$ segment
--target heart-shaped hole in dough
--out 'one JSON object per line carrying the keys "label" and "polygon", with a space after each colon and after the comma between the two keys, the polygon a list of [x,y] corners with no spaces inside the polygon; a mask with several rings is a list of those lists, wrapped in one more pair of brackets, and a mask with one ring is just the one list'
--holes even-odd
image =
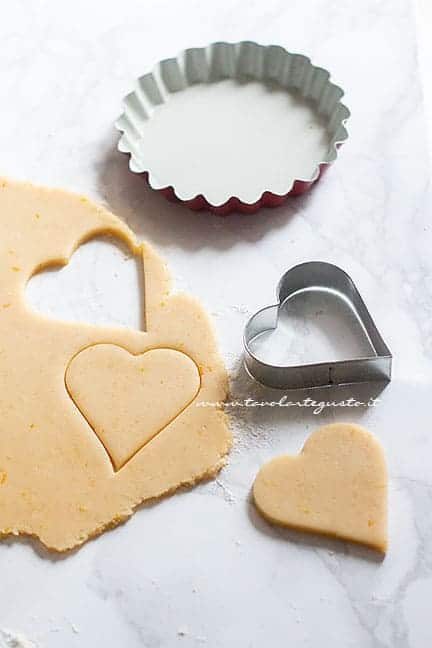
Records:
{"label": "heart-shaped hole in dough", "polygon": [[87,323],[95,325],[112,325],[141,330],[145,330],[144,303],[144,285],[141,259],[137,259],[122,241],[112,236],[100,236],[82,244],[75,252],[67,264],[63,266],[53,266],[42,270],[31,277],[26,287],[26,298],[33,310],[56,319]]}

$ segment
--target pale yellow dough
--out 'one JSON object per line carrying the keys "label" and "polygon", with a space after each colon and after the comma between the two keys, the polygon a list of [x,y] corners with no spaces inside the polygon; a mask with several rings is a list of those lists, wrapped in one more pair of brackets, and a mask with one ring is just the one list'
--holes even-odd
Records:
{"label": "pale yellow dough", "polygon": [[383,552],[387,549],[387,473],[385,459],[381,445],[369,432],[359,426],[345,423],[339,423],[321,427],[308,438],[299,456],[284,455],[272,460],[262,467],[257,476],[253,488],[254,501],[261,514],[273,523],[303,531],[319,533],[363,544]]}
{"label": "pale yellow dough", "polygon": [[[131,231],[116,217],[80,195],[0,179],[0,533],[36,535],[48,548],[64,552],[128,517],[140,503],[213,475],[220,469],[232,442],[225,415],[220,409],[195,406],[201,401],[223,402],[227,389],[227,378],[207,316],[196,300],[184,294],[171,294],[166,266],[147,244],[138,245]],[[25,300],[25,284],[32,275],[47,266],[67,263],[76,248],[85,241],[101,234],[110,234],[124,241],[144,269],[146,331],[60,321],[40,316],[31,310]]]}

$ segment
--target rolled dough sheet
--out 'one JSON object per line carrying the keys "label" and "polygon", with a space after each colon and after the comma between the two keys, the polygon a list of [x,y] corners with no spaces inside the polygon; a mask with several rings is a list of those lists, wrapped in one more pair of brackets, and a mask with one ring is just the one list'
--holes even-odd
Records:
{"label": "rolled dough sheet", "polygon": [[[127,518],[140,503],[173,492],[179,487],[217,474],[231,445],[231,438],[225,414],[218,408],[196,406],[201,401],[223,402],[227,389],[227,378],[207,316],[197,301],[186,294],[172,294],[165,264],[146,243],[138,244],[130,230],[117,217],[80,195],[0,179],[0,534],[26,534],[36,536],[51,550],[65,551]],[[25,301],[25,284],[32,275],[47,266],[66,264],[77,247],[87,239],[107,233],[126,243],[144,269],[146,331],[61,321],[44,317],[32,311]]]}
{"label": "rolled dough sheet", "polygon": [[385,553],[387,546],[387,473],[385,459],[381,445],[369,432],[359,426],[346,423],[338,423],[321,427],[308,438],[299,456],[286,455],[275,458],[263,466],[256,477],[253,488],[254,501],[261,514],[273,523],[303,531],[317,533],[357,542]]}

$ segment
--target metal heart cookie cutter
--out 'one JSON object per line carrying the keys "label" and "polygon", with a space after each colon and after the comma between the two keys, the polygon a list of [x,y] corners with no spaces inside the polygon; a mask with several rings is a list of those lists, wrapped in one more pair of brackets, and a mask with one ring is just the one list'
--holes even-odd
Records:
{"label": "metal heart cookie cutter", "polygon": [[[392,355],[381,336],[354,283],[347,273],[335,265],[323,262],[307,262],[293,267],[282,276],[277,289],[278,303],[264,308],[253,315],[246,324],[244,335],[245,365],[249,374],[260,383],[271,388],[288,389],[307,388],[391,380]],[[299,293],[312,290],[326,292],[343,300],[348,305],[361,327],[366,338],[373,350],[370,356],[337,361],[295,365],[278,365],[265,363],[255,355],[251,347],[252,342],[263,333],[276,329],[281,308],[288,299]]]}

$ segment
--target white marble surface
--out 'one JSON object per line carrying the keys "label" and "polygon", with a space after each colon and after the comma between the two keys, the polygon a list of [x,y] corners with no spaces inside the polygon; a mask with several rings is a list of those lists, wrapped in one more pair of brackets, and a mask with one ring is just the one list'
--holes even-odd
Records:
{"label": "white marble surface", "polygon": [[[18,631],[48,648],[126,645],[130,648],[298,646],[425,648],[431,647],[430,600],[432,593],[432,446],[430,401],[432,382],[430,175],[420,83],[417,67],[414,20],[408,0],[322,0],[218,2],[117,0],[60,2],[53,0],[18,0],[2,5],[0,62],[2,119],[0,170],[8,175],[83,192],[106,204],[165,255],[179,285],[200,297],[212,314],[223,354],[232,372],[234,396],[264,395],[247,381],[239,368],[242,328],[249,313],[272,300],[277,279],[288,266],[309,259],[329,260],[343,266],[354,278],[395,357],[393,382],[381,394],[378,407],[349,411],[348,417],[369,427],[385,446],[390,475],[390,549],[383,562],[352,546],[275,530],[259,519],[249,501],[249,491],[258,468],[271,456],[299,449],[310,431],[324,422],[348,418],[346,411],[333,409],[317,415],[305,410],[274,411],[250,409],[232,413],[236,443],[227,465],[218,479],[139,511],[127,524],[96,539],[68,558],[50,558],[34,544],[22,541],[0,543],[0,626]],[[125,158],[114,151],[116,137],[111,124],[119,112],[120,98],[130,90],[134,78],[156,61],[190,45],[245,38],[278,43],[311,55],[315,63],[330,68],[336,81],[346,88],[346,102],[354,114],[349,123],[350,139],[340,153],[340,159],[310,195],[252,217],[234,216],[226,220],[181,209],[147,190],[143,180],[128,173]],[[136,291],[133,275],[121,270],[122,259],[93,242],[58,276],[31,285],[32,299],[39,304],[60,294],[63,280],[74,295],[57,306],[65,315],[125,317],[108,289],[115,279]],[[346,389],[341,396],[364,396],[364,389]],[[92,280],[82,289],[84,275],[96,267]],[[81,294],[94,301],[94,309],[80,303]],[[99,264],[106,258],[106,274]]]}

